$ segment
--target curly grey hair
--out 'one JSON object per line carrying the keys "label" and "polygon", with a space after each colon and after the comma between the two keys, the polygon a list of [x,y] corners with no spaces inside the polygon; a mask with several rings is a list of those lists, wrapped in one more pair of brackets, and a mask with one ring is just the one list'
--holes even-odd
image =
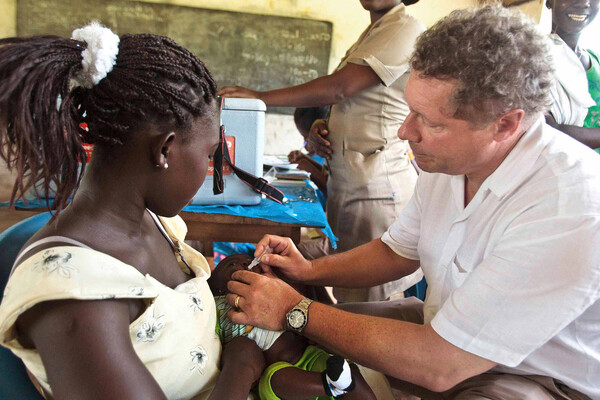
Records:
{"label": "curly grey hair", "polygon": [[455,118],[463,119],[477,126],[484,126],[502,114],[512,109],[523,109],[526,113],[526,118],[536,116],[547,109],[551,103],[550,90],[554,78],[548,38],[538,30],[537,26],[520,12],[516,12],[494,5],[475,9],[454,11],[418,37],[411,60],[411,67],[420,77],[444,80],[456,79],[460,84],[454,94]]}

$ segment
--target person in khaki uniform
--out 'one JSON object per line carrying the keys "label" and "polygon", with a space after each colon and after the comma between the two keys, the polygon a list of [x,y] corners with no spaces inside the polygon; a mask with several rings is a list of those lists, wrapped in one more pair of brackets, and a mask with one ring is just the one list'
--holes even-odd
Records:
{"label": "person in khaki uniform", "polygon": [[[425,29],[424,24],[406,14],[406,6],[418,2],[405,0],[360,0],[363,7],[371,13],[371,23],[347,53],[334,73],[299,86],[264,92],[260,92],[238,87],[225,87],[218,92],[223,96],[260,98],[268,105],[282,105],[302,107],[332,104],[329,121],[319,120],[313,125],[308,142],[316,152],[329,160],[330,172],[328,183],[327,215],[331,227],[340,240],[338,251],[347,251],[381,236],[397,217],[412,195],[417,175],[408,158],[408,144],[397,137],[397,132],[409,111],[403,94],[409,74],[409,57],[416,39]],[[342,302],[383,300],[414,285],[423,277],[419,269],[414,274],[392,282],[370,288],[360,289],[333,288],[335,297]],[[314,241],[304,244],[302,251],[309,258],[317,258],[329,254],[329,242]]]}

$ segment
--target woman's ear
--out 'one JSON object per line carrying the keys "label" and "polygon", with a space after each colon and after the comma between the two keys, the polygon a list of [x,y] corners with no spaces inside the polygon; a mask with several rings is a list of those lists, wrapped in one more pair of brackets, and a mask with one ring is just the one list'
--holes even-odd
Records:
{"label": "woman's ear", "polygon": [[172,131],[170,132],[158,135],[155,137],[152,146],[152,161],[155,167],[166,169],[168,168],[168,159],[175,141],[176,136],[175,132]]}

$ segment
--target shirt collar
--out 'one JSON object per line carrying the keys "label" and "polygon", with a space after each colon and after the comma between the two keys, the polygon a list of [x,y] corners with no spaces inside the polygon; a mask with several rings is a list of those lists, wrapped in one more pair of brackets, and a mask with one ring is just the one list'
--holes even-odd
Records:
{"label": "shirt collar", "polygon": [[381,21],[386,21],[393,17],[397,14],[406,14],[406,7],[401,1],[401,3],[395,6],[391,9],[370,27],[373,28],[382,24],[383,22]]}
{"label": "shirt collar", "polygon": [[540,117],[528,130],[521,138],[499,166],[484,182],[479,190],[486,190],[488,189],[498,197],[502,197],[512,189],[523,182],[530,174],[530,172],[545,147],[550,140],[550,135],[544,134],[545,126],[544,118]]}

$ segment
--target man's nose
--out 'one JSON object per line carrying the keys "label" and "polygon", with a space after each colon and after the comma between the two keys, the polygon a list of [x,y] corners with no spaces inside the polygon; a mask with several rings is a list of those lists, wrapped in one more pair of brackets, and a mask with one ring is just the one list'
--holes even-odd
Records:
{"label": "man's nose", "polygon": [[412,142],[420,142],[420,136],[417,127],[415,123],[415,116],[413,113],[409,113],[403,123],[400,127],[397,134],[400,139],[404,140],[408,140]]}

